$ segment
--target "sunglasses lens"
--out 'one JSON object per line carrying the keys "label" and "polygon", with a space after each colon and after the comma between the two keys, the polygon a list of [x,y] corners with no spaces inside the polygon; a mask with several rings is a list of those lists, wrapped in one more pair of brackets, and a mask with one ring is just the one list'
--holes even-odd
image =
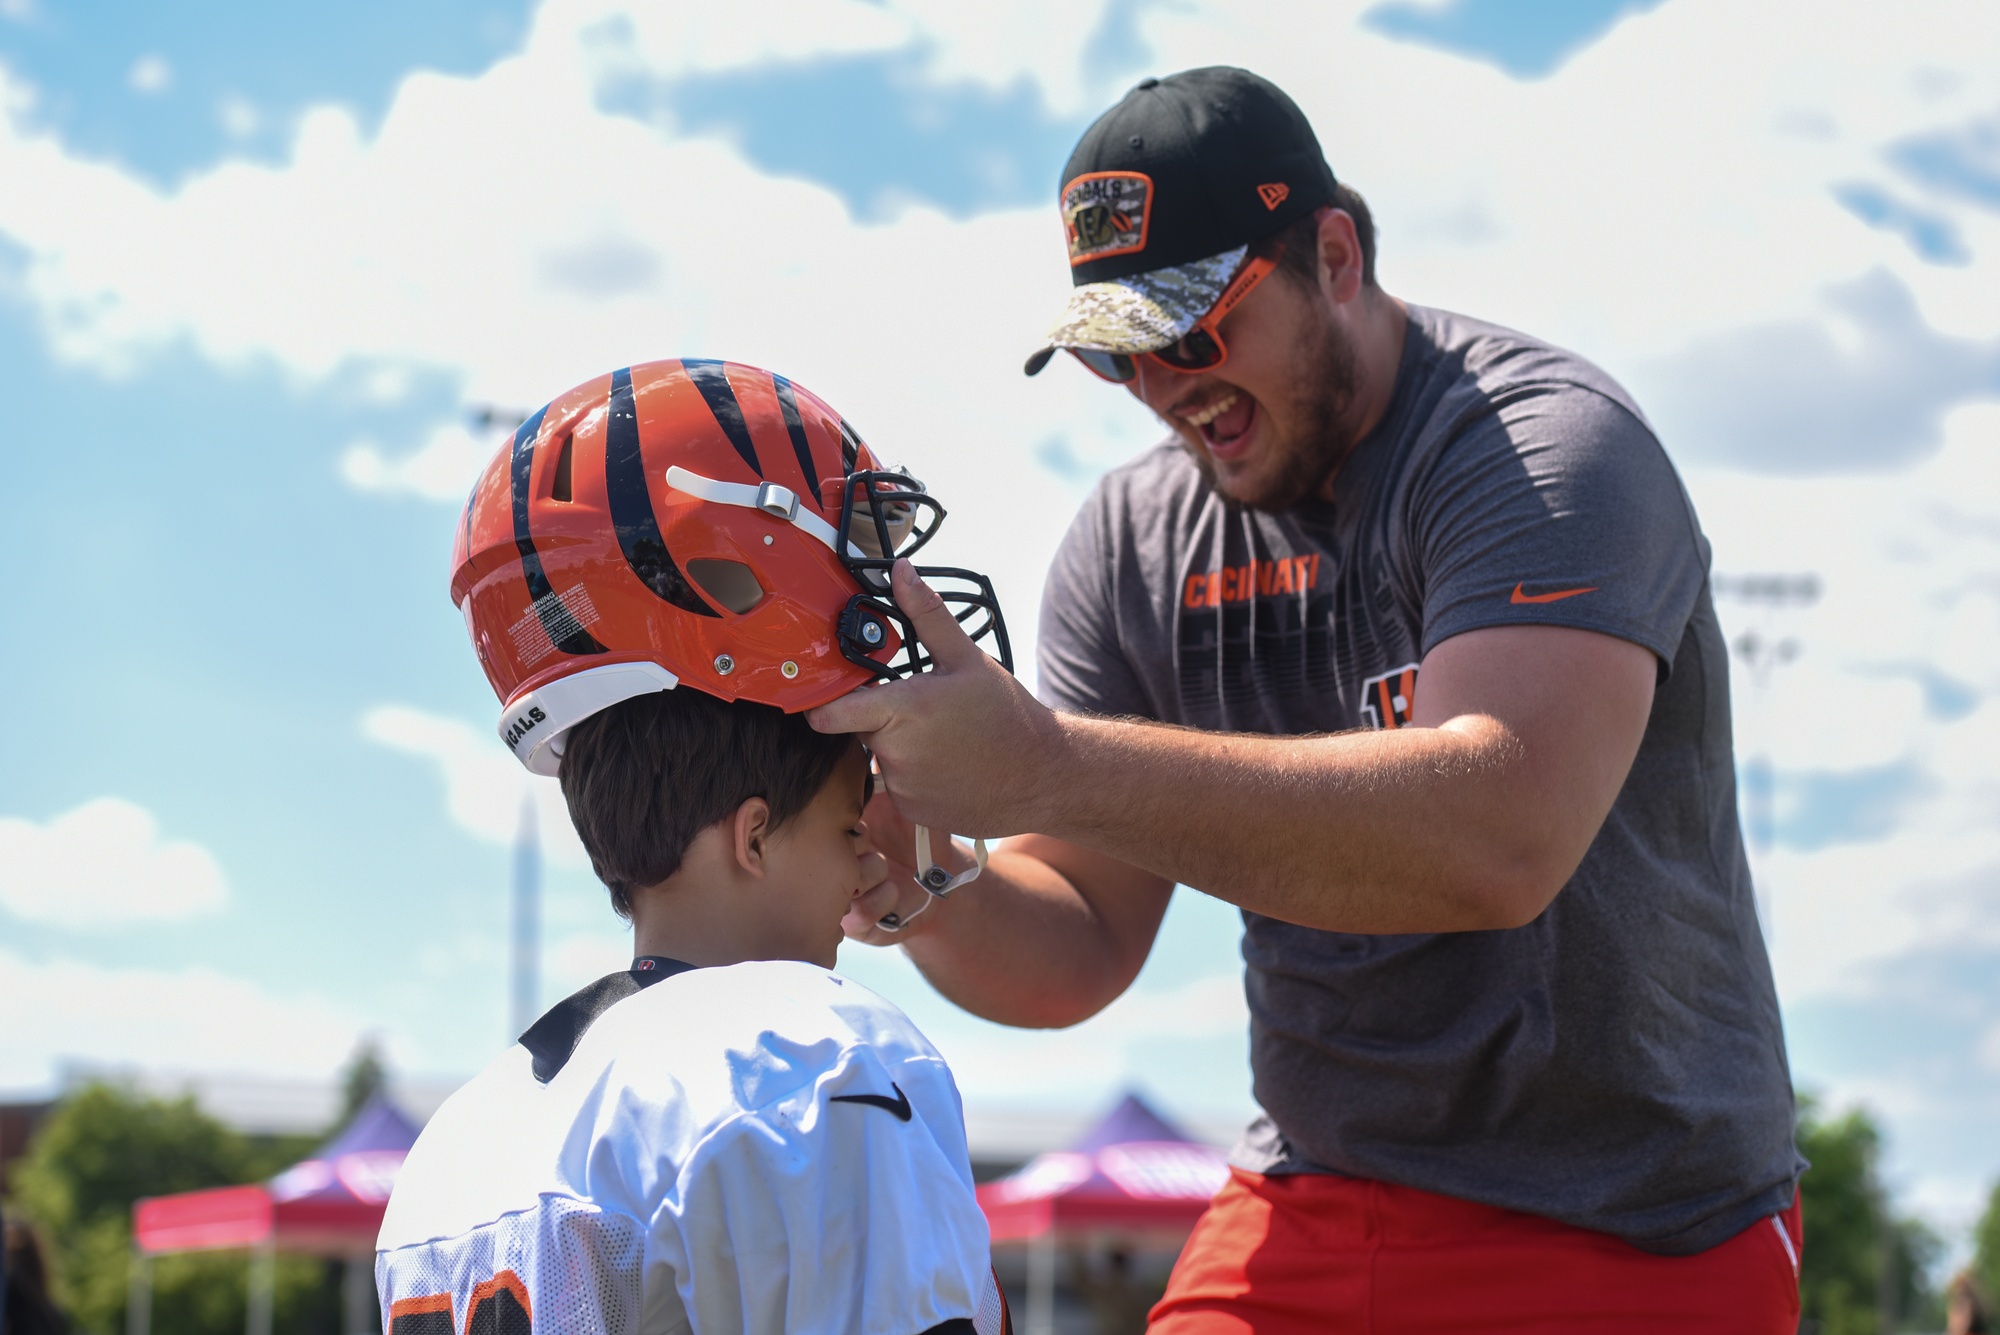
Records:
{"label": "sunglasses lens", "polygon": [[1156,351],[1153,355],[1166,364],[1180,370],[1195,371],[1218,365],[1223,359],[1222,346],[1206,329],[1197,328],[1178,341]]}
{"label": "sunglasses lens", "polygon": [[1118,383],[1130,382],[1136,376],[1136,365],[1131,355],[1079,348],[1070,348],[1071,352],[1090,370],[1103,379]]}

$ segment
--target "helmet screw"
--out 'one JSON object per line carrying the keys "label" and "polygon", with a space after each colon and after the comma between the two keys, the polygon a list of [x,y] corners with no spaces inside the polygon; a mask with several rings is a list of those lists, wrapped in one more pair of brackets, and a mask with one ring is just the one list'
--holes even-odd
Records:
{"label": "helmet screw", "polygon": [[785,661],[781,666],[782,675],[788,679],[796,678],[799,673],[798,665],[793,661]]}
{"label": "helmet screw", "polygon": [[775,540],[772,534],[763,534],[763,544],[768,546],[773,545]]}
{"label": "helmet screw", "polygon": [[882,643],[884,636],[883,627],[876,621],[866,621],[861,628],[861,638],[871,645],[878,645]]}
{"label": "helmet screw", "polygon": [[733,672],[735,665],[734,659],[729,654],[719,654],[714,660],[715,671],[720,675],[726,676]]}

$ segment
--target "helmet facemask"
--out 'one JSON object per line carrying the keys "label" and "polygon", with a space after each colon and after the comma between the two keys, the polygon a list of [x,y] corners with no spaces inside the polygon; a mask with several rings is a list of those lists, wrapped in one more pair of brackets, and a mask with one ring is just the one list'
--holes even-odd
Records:
{"label": "helmet facemask", "polygon": [[[889,681],[931,669],[935,660],[922,644],[911,621],[892,597],[890,574],[897,560],[911,558],[935,533],[945,517],[945,508],[905,469],[851,472],[844,478],[836,552],[863,591],[850,598],[837,624],[840,649],[847,660]],[[918,566],[915,571],[938,594],[974,643],[991,638],[994,656],[1009,672],[1013,671],[1010,642],[991,582],[984,574],[956,567]],[[892,624],[900,644],[886,662],[878,657]]]}

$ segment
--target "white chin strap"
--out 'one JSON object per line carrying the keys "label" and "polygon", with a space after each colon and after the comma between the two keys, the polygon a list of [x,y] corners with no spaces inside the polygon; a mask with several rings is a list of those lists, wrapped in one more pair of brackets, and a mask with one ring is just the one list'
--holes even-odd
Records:
{"label": "white chin strap", "polygon": [[[708,502],[758,510],[798,528],[838,553],[838,534],[832,525],[801,503],[796,493],[781,485],[767,482],[757,485],[734,483],[701,475],[676,465],[669,467],[665,478],[670,487]],[[848,555],[858,558],[864,554],[850,542]]]}
{"label": "white chin strap", "polygon": [[988,849],[983,838],[974,839],[974,866],[954,876],[932,858],[932,832],[929,827],[918,825],[915,832],[916,860],[921,869],[917,878],[918,884],[928,893],[925,902],[907,916],[890,913],[878,920],[878,925],[888,932],[899,931],[924,912],[936,901],[947,897],[960,887],[978,878],[988,864]]}

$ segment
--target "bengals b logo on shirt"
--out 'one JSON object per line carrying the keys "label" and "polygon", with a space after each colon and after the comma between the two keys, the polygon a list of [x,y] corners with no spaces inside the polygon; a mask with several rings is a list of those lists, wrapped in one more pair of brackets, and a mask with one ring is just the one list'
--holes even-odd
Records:
{"label": "bengals b logo on shirt", "polygon": [[1410,724],[1413,714],[1416,683],[1419,665],[1411,663],[1367,679],[1363,684],[1360,710],[1369,727],[1379,730],[1400,728]]}

